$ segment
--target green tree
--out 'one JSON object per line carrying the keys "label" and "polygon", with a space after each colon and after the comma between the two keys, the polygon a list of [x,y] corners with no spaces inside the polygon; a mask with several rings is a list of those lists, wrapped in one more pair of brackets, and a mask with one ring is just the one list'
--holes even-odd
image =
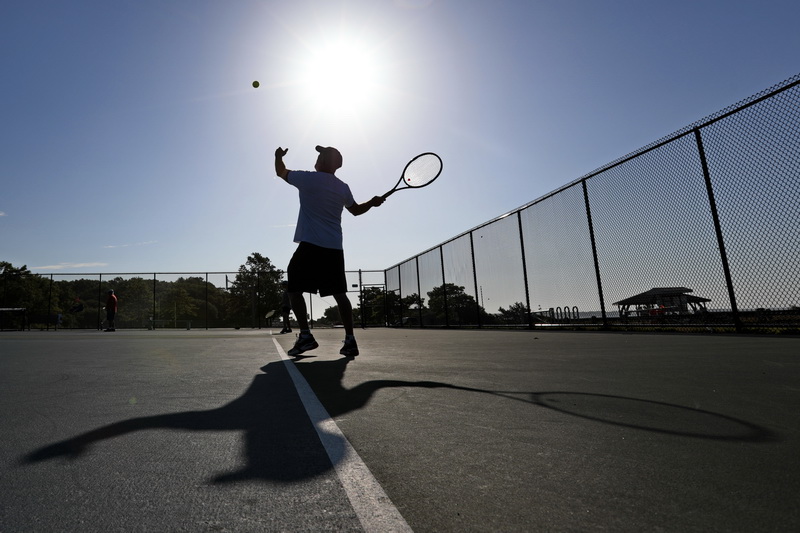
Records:
{"label": "green tree", "polygon": [[108,282],[104,282],[101,294],[102,298],[106,297],[108,289],[113,289],[118,299],[117,327],[132,327],[145,328],[151,325],[150,319],[153,315],[153,281],[138,277],[126,279],[118,277]]}
{"label": "green tree", "polygon": [[385,325],[384,314],[385,316],[386,298],[384,290],[380,287],[364,287],[359,296],[359,305],[354,310],[354,319],[359,323],[361,322],[361,312],[363,311],[364,322],[371,325]]}
{"label": "green tree", "polygon": [[335,305],[324,310],[323,317],[316,322],[319,326],[321,324],[330,325],[334,325],[341,322],[340,315],[338,309]]}
{"label": "green tree", "polygon": [[267,312],[280,310],[282,291],[280,284],[284,271],[275,267],[267,258],[256,252],[248,256],[246,263],[240,267],[230,290],[230,305],[229,310],[233,319],[242,325],[249,324],[253,327],[257,327]]}
{"label": "green tree", "polygon": [[428,292],[428,306],[434,320],[440,324],[448,323],[452,325],[474,325],[479,323],[488,323],[488,317],[483,308],[479,308],[474,297],[466,293],[464,286],[458,286],[452,283],[446,283],[435,288]]}
{"label": "green tree", "polygon": [[102,289],[97,279],[82,279],[54,281],[54,283],[59,289],[59,297],[58,308],[62,316],[62,328],[76,328],[93,329],[98,326],[98,319],[105,317],[99,312],[105,303],[104,294],[98,294]]}
{"label": "green tree", "polygon": [[[26,265],[19,267],[14,267],[10,262],[0,261],[0,307],[11,308],[26,308],[30,327],[44,327],[48,324],[55,325],[54,317],[58,311],[58,288],[51,285],[51,280],[47,277],[31,273]],[[22,326],[22,316],[0,318],[5,321],[0,326],[7,329],[11,328],[15,329]]]}
{"label": "green tree", "polygon": [[214,324],[219,322],[223,318],[222,313],[224,306],[224,291],[207,282],[203,278],[197,277],[192,277],[184,279],[182,278],[176,281],[176,286],[178,286],[187,293],[184,303],[183,312],[184,318],[191,320],[195,323],[200,324],[204,324],[207,316],[209,324]]}
{"label": "green tree", "polygon": [[511,324],[523,324],[527,325],[529,322],[529,317],[527,307],[523,302],[516,302],[510,305],[508,309],[504,309],[503,307],[499,307],[500,320],[504,323]]}

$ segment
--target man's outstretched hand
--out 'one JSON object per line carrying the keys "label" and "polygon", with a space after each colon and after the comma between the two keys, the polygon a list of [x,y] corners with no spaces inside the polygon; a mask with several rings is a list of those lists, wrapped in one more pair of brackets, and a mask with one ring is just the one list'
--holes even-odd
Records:
{"label": "man's outstretched hand", "polygon": [[283,161],[283,156],[288,152],[288,148],[284,149],[278,147],[275,152],[275,171],[277,176],[283,178],[281,179],[286,179],[288,172],[285,165]]}

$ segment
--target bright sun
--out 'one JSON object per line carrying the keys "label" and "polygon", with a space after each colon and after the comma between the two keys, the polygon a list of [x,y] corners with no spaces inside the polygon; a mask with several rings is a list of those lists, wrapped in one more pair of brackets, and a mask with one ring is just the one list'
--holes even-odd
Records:
{"label": "bright sun", "polygon": [[316,111],[326,113],[337,112],[353,113],[367,110],[379,99],[382,80],[381,64],[370,49],[360,42],[341,38],[335,41],[326,43],[318,47],[308,50],[308,56],[302,60],[299,81],[304,103]]}

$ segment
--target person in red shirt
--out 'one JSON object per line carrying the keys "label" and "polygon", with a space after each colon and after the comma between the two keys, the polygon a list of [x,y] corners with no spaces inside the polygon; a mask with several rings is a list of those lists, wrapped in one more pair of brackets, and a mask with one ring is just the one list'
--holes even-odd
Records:
{"label": "person in red shirt", "polygon": [[109,290],[107,299],[105,307],[106,311],[106,318],[108,322],[108,328],[104,331],[109,332],[115,332],[115,318],[117,311],[118,305],[118,301],[116,296],[113,290]]}

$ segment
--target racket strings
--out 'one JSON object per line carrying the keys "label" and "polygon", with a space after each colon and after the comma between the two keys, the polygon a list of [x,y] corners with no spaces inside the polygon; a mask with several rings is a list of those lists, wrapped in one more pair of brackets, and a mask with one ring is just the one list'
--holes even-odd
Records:
{"label": "racket strings", "polygon": [[441,160],[434,154],[425,154],[412,161],[407,167],[403,176],[403,181],[408,185],[414,187],[422,186],[428,183],[437,177],[441,171],[442,165]]}

